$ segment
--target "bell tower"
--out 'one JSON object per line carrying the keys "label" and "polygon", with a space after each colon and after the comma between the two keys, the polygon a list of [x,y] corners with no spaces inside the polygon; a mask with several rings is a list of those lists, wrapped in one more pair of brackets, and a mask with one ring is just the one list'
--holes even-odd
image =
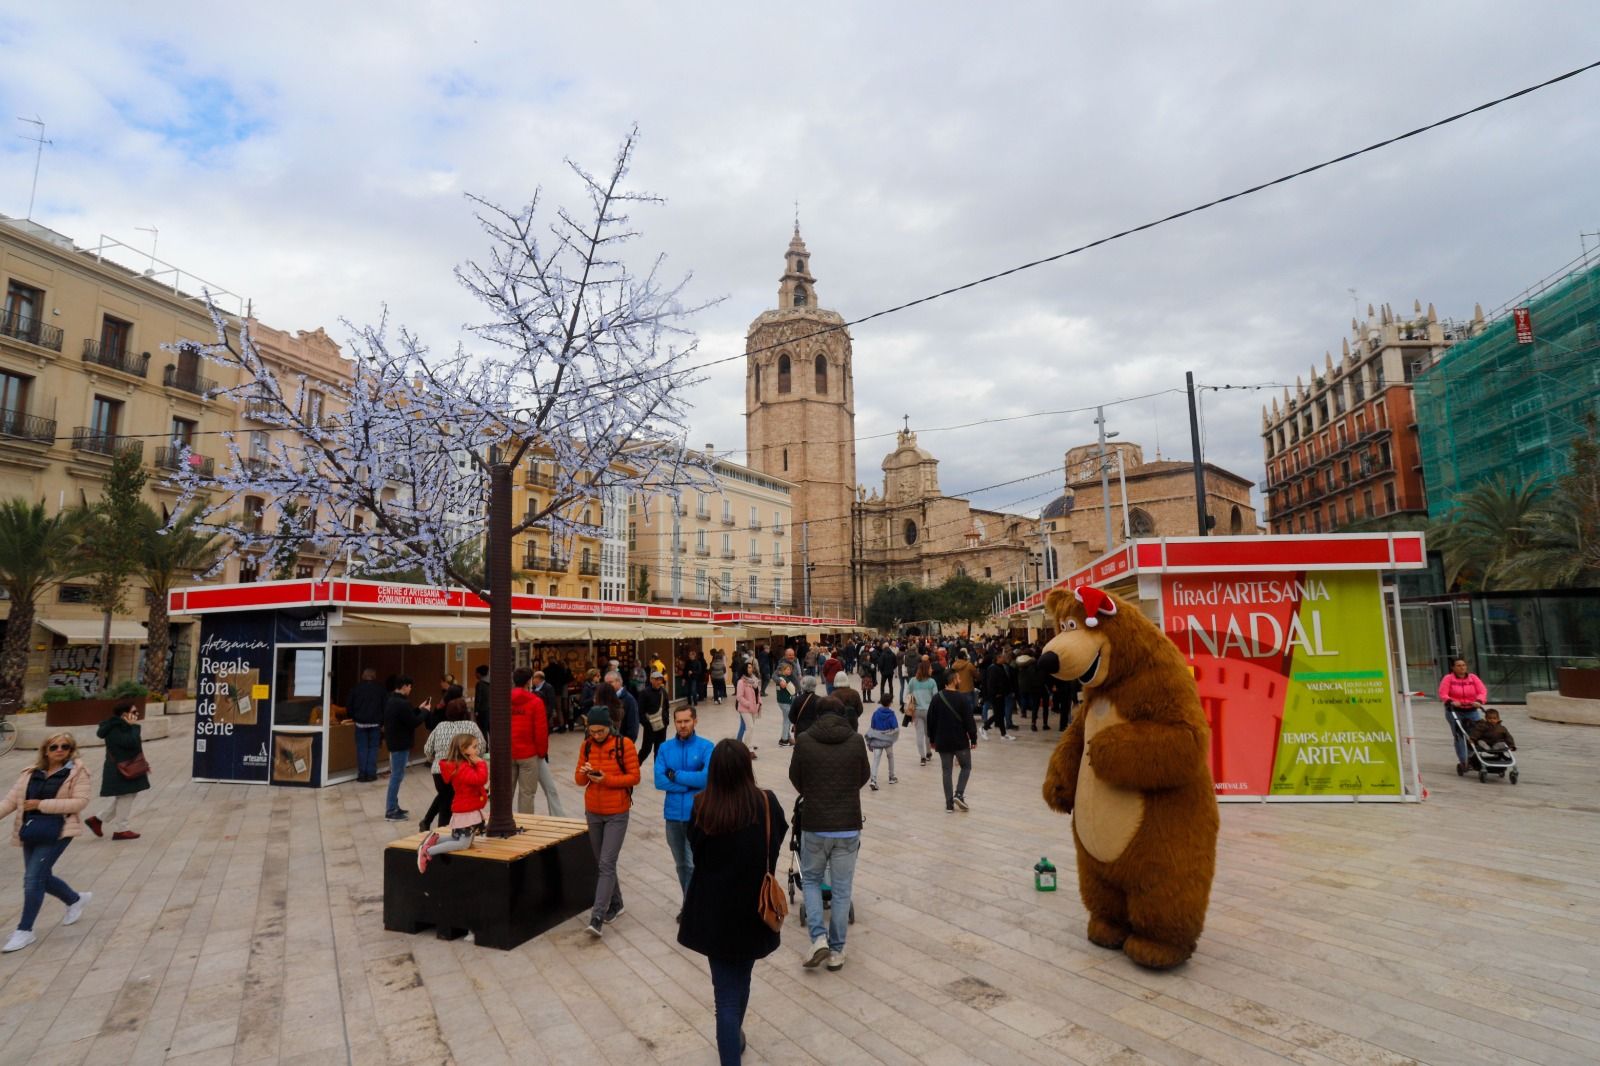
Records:
{"label": "bell tower", "polygon": [[792,562],[787,578],[797,609],[804,610],[804,561],[808,547],[812,615],[841,617],[851,613],[851,510],[855,488],[854,401],[851,339],[842,316],[819,305],[810,256],[797,224],[787,250],[778,289],[778,308],[760,313],[747,330],[746,412],[747,462],[752,468],[795,483],[792,524],[784,531],[785,551]]}

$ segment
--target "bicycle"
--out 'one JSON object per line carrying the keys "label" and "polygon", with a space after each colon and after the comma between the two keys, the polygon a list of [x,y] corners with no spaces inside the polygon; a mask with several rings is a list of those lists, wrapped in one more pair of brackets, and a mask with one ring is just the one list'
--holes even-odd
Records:
{"label": "bicycle", "polygon": [[15,714],[21,705],[17,699],[8,699],[0,702],[0,756],[11,752],[16,745],[20,730],[14,720]]}

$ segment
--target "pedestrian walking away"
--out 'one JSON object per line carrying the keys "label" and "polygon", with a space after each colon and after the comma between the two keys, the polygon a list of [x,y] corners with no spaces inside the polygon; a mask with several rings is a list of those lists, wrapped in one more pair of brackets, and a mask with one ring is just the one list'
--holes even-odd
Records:
{"label": "pedestrian walking away", "polygon": [[585,810],[591,844],[597,864],[597,877],[594,904],[587,930],[594,938],[602,937],[604,925],[614,921],[625,912],[617,866],[628,826],[632,791],[640,782],[639,760],[632,741],[613,730],[610,709],[598,705],[588,711],[586,736],[580,748],[574,781],[584,788]]}
{"label": "pedestrian walking away", "polygon": [[715,649],[712,654],[708,668],[712,689],[712,696],[714,703],[720,705],[727,696],[727,685],[728,665],[722,649]]}
{"label": "pedestrian walking away", "polygon": [[480,734],[487,740],[490,732],[491,710],[491,685],[489,679],[490,668],[486,663],[476,667],[472,711],[474,719],[479,726]]}
{"label": "pedestrian walking away", "polygon": [[898,741],[900,730],[899,719],[894,710],[890,693],[886,689],[880,696],[879,703],[869,721],[869,728],[865,736],[867,745],[871,755],[871,771],[869,783],[873,791],[878,791],[879,767],[881,759],[886,755],[888,764],[888,783],[897,783],[894,766],[894,746]]}
{"label": "pedestrian walking away", "polygon": [[877,668],[878,679],[884,691],[892,696],[895,688],[894,683],[895,672],[898,664],[898,658],[891,644],[886,642],[878,649]]}
{"label": "pedestrian walking away", "polygon": [[682,891],[687,892],[694,869],[688,833],[695,797],[705,787],[707,770],[713,747],[712,741],[696,735],[697,713],[696,708],[684,707],[674,713],[674,735],[657,748],[654,766],[654,786],[664,793],[663,808],[666,835]]}
{"label": "pedestrian walking away", "polygon": [[520,668],[513,673],[514,686],[511,695],[511,756],[514,762],[517,794],[516,808],[519,813],[534,814],[536,796],[539,789],[544,789],[548,813],[556,817],[564,817],[564,811],[549,763],[549,743],[550,721],[548,705],[531,687],[537,675],[527,668]]}
{"label": "pedestrian walking away", "polygon": [[[844,964],[853,881],[863,823],[859,793],[872,776],[865,741],[836,710],[837,702],[825,697],[818,700],[824,710],[814,725],[797,735],[788,775],[798,794],[802,884],[810,945],[803,962],[810,969],[826,960],[828,970],[839,970]],[[825,876],[831,891],[831,908],[823,908],[823,887]]]}
{"label": "pedestrian walking away", "polygon": [[[614,669],[605,674],[605,684],[610,687],[613,697],[620,707],[613,707],[614,715],[614,727],[620,735],[632,741],[636,746],[639,742],[640,728],[640,714],[639,705],[633,693],[624,688],[620,672]],[[587,708],[584,713],[585,719],[589,712]],[[662,672],[656,669],[657,675]]]}
{"label": "pedestrian walking away", "polygon": [[[971,775],[971,750],[979,737],[970,699],[956,689],[955,675],[946,676],[946,686],[934,699],[928,715],[929,740],[940,757],[946,812],[969,810],[964,791]],[[952,785],[952,763],[960,766],[959,780]]]}
{"label": "pedestrian walking away", "polygon": [[381,732],[387,695],[383,685],[378,682],[375,668],[367,667],[362,670],[361,679],[349,692],[346,702],[346,713],[354,725],[357,760],[357,782],[372,782],[377,780],[377,757],[382,738]]}
{"label": "pedestrian walking away", "polygon": [[983,723],[985,733],[991,723],[997,724],[1003,738],[1010,739],[1008,731],[1009,705],[1012,691],[1012,681],[1008,653],[1002,650],[985,673],[983,689],[985,702],[988,708]]}
{"label": "pedestrian walking away", "polygon": [[424,744],[422,754],[429,763],[436,791],[434,800],[419,823],[419,828],[426,833],[434,823],[443,828],[450,820],[453,809],[453,788],[442,772],[442,764],[449,758],[454,738],[461,735],[470,735],[478,740],[480,755],[487,755],[486,741],[477,725],[472,719],[470,707],[464,698],[456,698],[444,707],[444,719],[429,734]]}
{"label": "pedestrian walking away", "polygon": [[694,707],[704,697],[707,674],[707,665],[697,649],[690,649],[682,672],[686,682],[686,693],[688,705]]}
{"label": "pedestrian walking away", "polygon": [[[419,873],[426,873],[431,860],[439,855],[470,848],[484,824],[483,809],[487,806],[488,766],[483,760],[481,740],[474,727],[474,731],[458,733],[452,736],[446,758],[440,763],[440,772],[452,796],[449,824],[451,835],[449,840],[441,840],[437,832],[428,832],[418,848],[417,863]],[[461,700],[463,714],[467,713],[465,700]]]}
{"label": "pedestrian walking away", "polygon": [[15,812],[11,843],[21,848],[23,857],[23,903],[18,925],[0,950],[7,953],[25,948],[37,941],[33,928],[47,893],[68,906],[61,924],[76,924],[93,893],[78,893],[52,870],[73,838],[82,834],[81,812],[90,804],[90,772],[79,757],[73,734],[64,732],[47,736],[41,743],[33,766],[23,772],[0,803],[0,819]]}
{"label": "pedestrian walking away", "polygon": [[743,673],[737,681],[735,692],[735,707],[739,717],[738,739],[743,742],[748,731],[750,738],[749,750],[752,759],[757,758],[754,740],[754,729],[761,712],[762,700],[761,686],[757,664],[747,661]]}
{"label": "pedestrian walking away", "polygon": [[932,678],[931,665],[924,659],[917,664],[913,678],[903,686],[903,712],[902,725],[910,724],[914,727],[920,765],[926,765],[931,758],[927,732],[927,713],[939,688]]}
{"label": "pedestrian walking away", "polygon": [[689,837],[695,872],[686,892],[677,943],[708,958],[713,988],[717,1046],[720,1066],[738,1066],[745,1046],[742,1024],[748,1007],[754,962],[777,950],[781,937],[762,918],[757,904],[767,878],[773,875],[788,826],[781,804],[773,794],[757,787],[749,754],[741,742],[727,737],[716,744],[709,759],[705,789],[694,801]]}
{"label": "pedestrian walking away", "polygon": [[142,750],[141,713],[136,703],[130,700],[114,704],[111,716],[99,724],[97,734],[105,743],[105,755],[100,792],[102,802],[96,812],[83,820],[96,837],[102,836],[106,827],[111,828],[113,840],[136,840],[141,835],[131,829],[131,817],[137,795],[150,789],[149,767]]}

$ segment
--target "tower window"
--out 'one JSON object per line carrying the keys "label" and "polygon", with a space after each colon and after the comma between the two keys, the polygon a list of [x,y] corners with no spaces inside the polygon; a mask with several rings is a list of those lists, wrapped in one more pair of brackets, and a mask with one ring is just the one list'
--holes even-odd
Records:
{"label": "tower window", "polygon": [[797,258],[795,262],[795,268],[797,272],[804,273],[805,269],[805,264],[803,259]]}
{"label": "tower window", "polygon": [[754,388],[756,396],[759,399],[761,392],[761,369],[758,364],[754,370]]}
{"label": "tower window", "polygon": [[788,394],[791,390],[791,360],[787,354],[780,354],[778,361],[778,386],[777,390],[779,394]]}
{"label": "tower window", "polygon": [[782,452],[782,468],[784,472],[788,472],[789,466],[788,451],[786,447]]}
{"label": "tower window", "polygon": [[807,294],[804,286],[798,285],[794,288],[793,302],[793,306],[798,307],[806,306],[807,300]]}
{"label": "tower window", "polygon": [[815,386],[817,394],[826,394],[828,390],[828,372],[827,361],[821,353],[815,357]]}

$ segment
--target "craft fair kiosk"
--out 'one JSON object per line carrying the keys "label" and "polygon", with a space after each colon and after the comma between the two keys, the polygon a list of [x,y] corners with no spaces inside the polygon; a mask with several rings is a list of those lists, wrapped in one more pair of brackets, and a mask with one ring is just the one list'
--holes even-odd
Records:
{"label": "craft fair kiosk", "polygon": [[[443,680],[450,674],[471,693],[474,667],[487,661],[488,605],[473,592],[427,586],[338,579],[278,581],[174,590],[169,597],[170,610],[199,618],[193,778],[316,788],[355,778],[354,726],[344,717],[343,702],[365,668],[372,667],[380,679],[399,673],[413,677],[412,701],[432,697],[437,705]],[[851,630],[854,620],[707,610],[702,608],[515,595],[512,604],[519,662],[554,657],[583,665],[656,656],[672,664],[681,645]]]}
{"label": "craft fair kiosk", "polygon": [[[1219,800],[1291,801],[1323,800],[1410,801],[1422,796],[1415,749],[1410,692],[1396,592],[1383,584],[1384,574],[1426,567],[1425,541],[1420,533],[1170,538],[1133,541],[1099,558],[1056,586],[1094,585],[1116,593],[1157,622],[1190,662],[1212,734],[1211,762]],[[1008,609],[1009,621],[1048,628],[1041,591]]]}

